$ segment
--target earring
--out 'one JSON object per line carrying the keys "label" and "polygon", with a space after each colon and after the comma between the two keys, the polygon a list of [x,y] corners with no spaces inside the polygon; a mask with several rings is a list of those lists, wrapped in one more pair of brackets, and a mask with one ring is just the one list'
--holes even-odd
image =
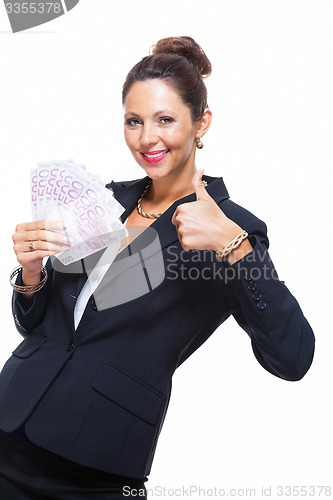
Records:
{"label": "earring", "polygon": [[200,138],[198,138],[197,141],[196,146],[198,149],[202,149],[204,147],[204,143],[202,142]]}

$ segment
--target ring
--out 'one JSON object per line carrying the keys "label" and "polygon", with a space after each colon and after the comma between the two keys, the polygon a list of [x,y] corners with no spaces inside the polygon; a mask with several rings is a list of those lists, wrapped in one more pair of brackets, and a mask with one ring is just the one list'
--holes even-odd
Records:
{"label": "ring", "polygon": [[199,182],[199,185],[205,187],[209,186],[208,185],[208,184],[205,180],[201,180],[201,182]]}
{"label": "ring", "polygon": [[30,251],[34,251],[33,244],[33,243],[31,240],[28,244],[29,248]]}

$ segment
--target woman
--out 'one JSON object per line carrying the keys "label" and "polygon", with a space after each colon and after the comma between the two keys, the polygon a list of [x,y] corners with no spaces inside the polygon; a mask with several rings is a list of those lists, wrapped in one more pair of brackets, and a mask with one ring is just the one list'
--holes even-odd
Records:
{"label": "woman", "polygon": [[[0,485],[5,499],[59,498],[78,498],[101,499],[143,495],[145,478],[149,473],[159,433],[166,413],[174,370],[205,341],[231,313],[250,337],[254,353],[260,364],[271,373],[287,380],[300,380],[311,365],[314,348],[314,336],[297,302],[277,276],[267,251],[268,244],[265,224],[249,212],[230,201],[222,179],[205,176],[195,168],[195,150],[203,147],[202,138],[209,128],[212,116],[207,104],[207,93],[203,78],[211,73],[210,62],[201,48],[189,36],[159,40],[151,56],[144,57],[128,74],[123,89],[125,139],[136,161],[146,172],[145,178],[129,182],[112,182],[109,186],[125,209],[122,218],[131,234],[109,269],[103,260],[107,252],[100,252],[80,265],[64,268],[51,257],[41,275],[42,259],[57,253],[70,243],[53,230],[64,228],[59,222],[38,221],[18,225],[14,237],[14,248],[21,267],[13,299],[14,320],[25,339],[5,365],[0,380]],[[96,273],[94,293],[86,298],[87,274]],[[98,274],[103,262],[104,271]]]}

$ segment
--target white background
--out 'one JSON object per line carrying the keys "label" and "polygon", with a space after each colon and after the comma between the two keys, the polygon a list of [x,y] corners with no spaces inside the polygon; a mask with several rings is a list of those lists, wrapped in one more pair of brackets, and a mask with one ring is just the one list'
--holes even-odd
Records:
{"label": "white background", "polygon": [[0,34],[1,74],[0,82],[1,238],[1,303],[0,362],[1,366],[21,339],[13,324],[10,307],[11,291],[8,281],[9,272],[17,264],[12,248],[11,236],[17,223],[30,220],[29,191],[29,169],[42,160],[73,158],[101,176],[105,182],[142,177],[143,173],[133,160],[124,143],[121,87],[128,71],[160,37],[190,34],[204,48],[213,65],[213,74],[207,81],[213,124],[204,140],[205,148],[197,153],[197,167],[205,167],[205,174],[223,177],[232,198],[268,223],[271,255],[281,277],[298,300],[317,337],[316,357],[310,370],[301,382],[285,382],[265,372],[254,359],[247,335],[230,319],[175,374],[172,400],[159,443],[148,488],[158,485],[171,489],[192,485],[208,488],[254,488],[260,497],[262,485],[329,485],[331,479],[332,415],[331,228],[333,75],[333,5],[331,1],[284,0],[202,1],[170,0],[166,2],[128,0],[116,3],[110,0],[81,0],[75,9],[54,21],[26,32],[12,34],[4,7],[0,7]]}

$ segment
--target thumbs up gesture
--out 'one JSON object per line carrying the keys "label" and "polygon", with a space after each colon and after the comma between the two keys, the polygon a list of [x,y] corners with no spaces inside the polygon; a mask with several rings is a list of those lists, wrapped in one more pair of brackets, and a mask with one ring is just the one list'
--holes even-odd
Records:
{"label": "thumbs up gesture", "polygon": [[[202,250],[221,250],[232,240],[243,231],[243,229],[225,215],[214,200],[208,193],[201,180],[203,172],[203,170],[199,170],[193,175],[192,183],[196,197],[196,201],[182,204],[178,206],[172,217],[172,222],[176,227],[179,240],[184,250],[189,250],[193,249]],[[247,247],[246,253],[252,249],[247,239],[245,247]]]}

